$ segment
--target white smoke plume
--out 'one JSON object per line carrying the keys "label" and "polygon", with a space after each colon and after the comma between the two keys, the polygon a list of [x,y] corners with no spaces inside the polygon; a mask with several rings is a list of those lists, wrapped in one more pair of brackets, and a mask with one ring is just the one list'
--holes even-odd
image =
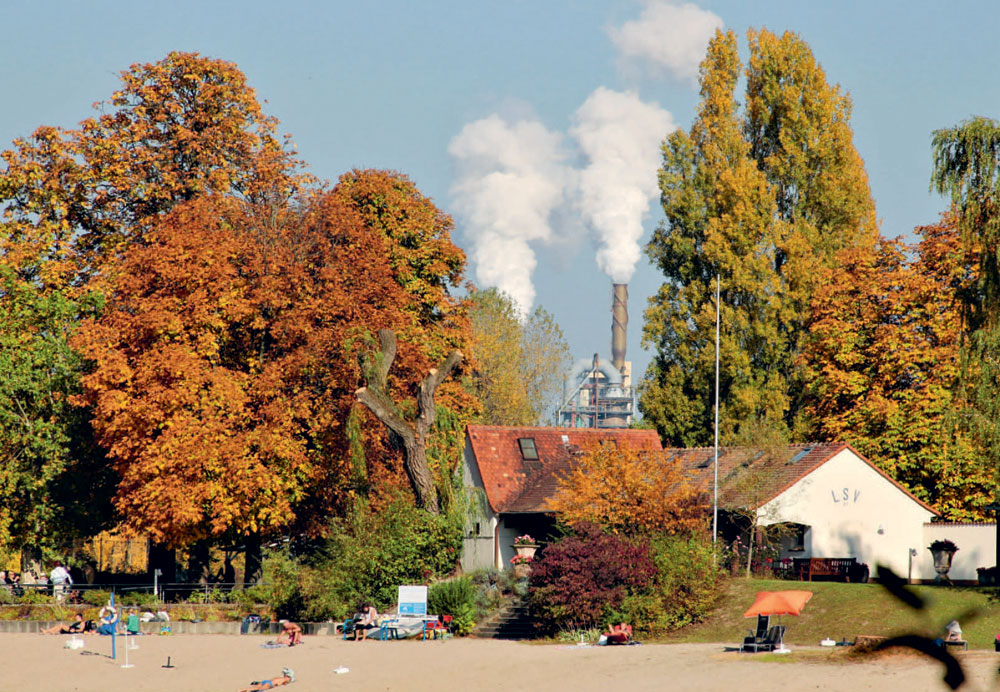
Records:
{"label": "white smoke plume", "polygon": [[550,132],[541,122],[525,120],[509,123],[494,114],[486,118],[467,124],[451,142],[448,150],[455,165],[456,178],[451,190],[455,211],[462,220],[464,233],[471,241],[471,257],[475,264],[477,282],[482,286],[495,286],[512,296],[523,318],[530,309],[536,296],[531,276],[537,262],[532,244],[550,242],[554,236],[549,221],[550,212],[564,201],[567,172],[561,134]]}
{"label": "white smoke plume", "polygon": [[715,31],[723,26],[722,18],[691,3],[675,4],[661,0],[647,0],[646,6],[638,19],[626,22],[619,28],[610,28],[608,32],[611,40],[623,58],[640,60],[656,71],[666,71],[681,79],[697,82],[698,68],[705,55],[708,43]]}
{"label": "white smoke plume", "polygon": [[676,126],[670,113],[654,103],[645,103],[633,92],[621,93],[599,86],[576,112],[570,133],[577,141],[588,162],[579,175],[578,208],[595,233],[598,241],[597,261],[600,268],[617,283],[625,283],[630,280],[641,254],[639,242],[643,234],[642,219],[648,213],[651,202],[658,196],[657,171],[660,160],[660,143]]}

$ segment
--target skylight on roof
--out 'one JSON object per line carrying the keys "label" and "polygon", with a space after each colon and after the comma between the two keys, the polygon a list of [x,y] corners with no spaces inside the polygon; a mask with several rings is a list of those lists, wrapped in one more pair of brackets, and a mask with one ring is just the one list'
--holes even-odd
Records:
{"label": "skylight on roof", "polygon": [[813,450],[814,446],[805,447],[798,452],[788,462],[789,465],[795,463],[801,459],[806,455]]}
{"label": "skylight on roof", "polygon": [[538,460],[539,458],[534,438],[519,438],[518,442],[523,460]]}

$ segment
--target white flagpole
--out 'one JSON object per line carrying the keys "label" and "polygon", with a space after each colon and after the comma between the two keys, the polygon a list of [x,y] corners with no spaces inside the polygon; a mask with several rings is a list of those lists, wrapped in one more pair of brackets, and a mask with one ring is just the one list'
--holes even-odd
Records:
{"label": "white flagpole", "polygon": [[718,528],[718,461],[719,439],[719,364],[720,320],[720,275],[717,274],[716,309],[715,372],[715,415],[714,438],[714,481],[713,504],[713,545],[717,544]]}

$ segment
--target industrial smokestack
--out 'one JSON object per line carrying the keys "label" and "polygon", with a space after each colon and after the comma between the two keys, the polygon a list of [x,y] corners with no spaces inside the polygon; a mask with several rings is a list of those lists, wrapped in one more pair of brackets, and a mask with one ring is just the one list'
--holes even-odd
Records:
{"label": "industrial smokestack", "polygon": [[613,319],[612,328],[612,364],[617,371],[622,372],[625,363],[626,349],[626,333],[628,322],[627,306],[628,300],[628,285],[623,283],[613,283],[613,292],[612,315]]}

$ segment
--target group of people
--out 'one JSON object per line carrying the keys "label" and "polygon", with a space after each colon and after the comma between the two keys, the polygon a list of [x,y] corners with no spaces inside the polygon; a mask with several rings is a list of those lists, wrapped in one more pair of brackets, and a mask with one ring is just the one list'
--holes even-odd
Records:
{"label": "group of people", "polygon": [[47,590],[51,583],[52,593],[58,603],[64,601],[69,586],[73,585],[73,580],[68,570],[60,561],[55,561],[51,571],[47,577],[43,574],[36,577],[31,571],[25,572],[25,578],[16,572],[10,571],[0,571],[0,588],[5,588],[18,597],[23,596],[26,586]]}
{"label": "group of people", "polygon": [[51,627],[40,630],[41,634],[90,634],[111,635],[115,633],[119,622],[117,610],[109,604],[99,610],[99,620],[96,624],[93,620],[85,620],[82,612],[77,612],[71,622],[67,624],[57,624]]}

